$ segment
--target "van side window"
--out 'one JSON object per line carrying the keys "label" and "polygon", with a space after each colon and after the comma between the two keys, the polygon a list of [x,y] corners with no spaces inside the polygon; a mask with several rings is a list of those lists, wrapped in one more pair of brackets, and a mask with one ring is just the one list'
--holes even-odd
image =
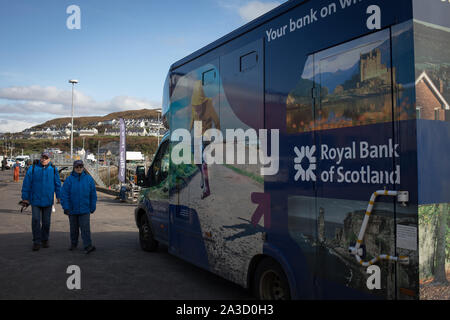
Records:
{"label": "van side window", "polygon": [[253,68],[257,65],[258,60],[258,56],[256,52],[254,51],[240,57],[240,72],[244,72]]}
{"label": "van side window", "polygon": [[162,183],[168,177],[170,157],[169,159],[169,142],[165,142],[160,148],[152,165],[149,170],[150,186],[156,186]]}
{"label": "van side window", "polygon": [[216,71],[213,69],[207,71],[202,74],[202,82],[203,86],[208,86],[206,85],[210,84],[214,83],[216,76]]}

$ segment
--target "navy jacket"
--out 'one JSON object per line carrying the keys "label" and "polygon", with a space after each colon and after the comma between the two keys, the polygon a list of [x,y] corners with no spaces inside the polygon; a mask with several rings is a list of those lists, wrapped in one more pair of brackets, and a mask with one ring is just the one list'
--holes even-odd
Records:
{"label": "navy jacket", "polygon": [[29,168],[24,179],[22,189],[22,200],[28,200],[32,206],[43,207],[48,207],[54,205],[54,194],[56,194],[56,198],[60,199],[61,180],[57,168],[52,166],[51,162],[47,167],[43,167],[40,162],[34,165],[34,173],[33,170],[33,165]]}
{"label": "navy jacket", "polygon": [[69,210],[69,214],[76,215],[88,214],[93,213],[96,209],[97,196],[96,192],[95,183],[92,177],[84,171],[80,174],[73,171],[71,175],[66,179],[63,185],[61,195],[61,204],[64,210]]}

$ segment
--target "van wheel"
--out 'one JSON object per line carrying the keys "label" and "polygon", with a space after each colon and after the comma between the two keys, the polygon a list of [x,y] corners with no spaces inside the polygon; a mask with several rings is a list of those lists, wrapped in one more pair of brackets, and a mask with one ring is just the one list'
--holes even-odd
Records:
{"label": "van wheel", "polygon": [[154,238],[150,225],[147,218],[145,214],[143,214],[140,219],[139,235],[139,239],[140,245],[142,250],[146,251],[151,252],[155,251],[158,247],[158,243]]}
{"label": "van wheel", "polygon": [[254,283],[253,281],[254,286],[253,290],[256,297],[261,300],[291,300],[289,284],[284,272],[279,264],[274,260],[269,258],[265,258],[258,266],[255,272]]}

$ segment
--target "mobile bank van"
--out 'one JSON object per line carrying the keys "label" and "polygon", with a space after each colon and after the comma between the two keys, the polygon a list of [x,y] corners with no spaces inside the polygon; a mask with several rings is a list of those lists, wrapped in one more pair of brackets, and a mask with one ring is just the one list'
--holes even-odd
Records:
{"label": "mobile bank van", "polygon": [[[311,0],[288,2],[172,65],[164,85],[163,114],[169,132],[162,140],[152,164],[142,181],[143,189],[135,213],[142,249],[152,251],[161,243],[167,245],[170,253],[252,290],[260,299],[420,299],[428,281],[444,282],[449,261],[448,229],[450,192],[450,2],[438,0]],[[213,21],[206,18],[205,29]]]}

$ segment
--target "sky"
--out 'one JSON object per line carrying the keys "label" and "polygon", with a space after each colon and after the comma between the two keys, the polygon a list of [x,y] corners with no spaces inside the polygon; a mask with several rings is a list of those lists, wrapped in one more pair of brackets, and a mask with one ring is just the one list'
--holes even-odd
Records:
{"label": "sky", "polygon": [[[151,109],[160,107],[164,81],[171,64],[221,37],[281,4],[283,0],[73,0],[0,0],[0,132],[18,132],[51,119],[71,116],[72,85],[68,83],[68,79],[76,79],[80,81],[75,87],[75,116],[104,115],[113,112],[146,108]],[[74,11],[66,11],[71,4],[80,7],[80,29],[68,29],[67,20],[70,25],[74,23]]]}

